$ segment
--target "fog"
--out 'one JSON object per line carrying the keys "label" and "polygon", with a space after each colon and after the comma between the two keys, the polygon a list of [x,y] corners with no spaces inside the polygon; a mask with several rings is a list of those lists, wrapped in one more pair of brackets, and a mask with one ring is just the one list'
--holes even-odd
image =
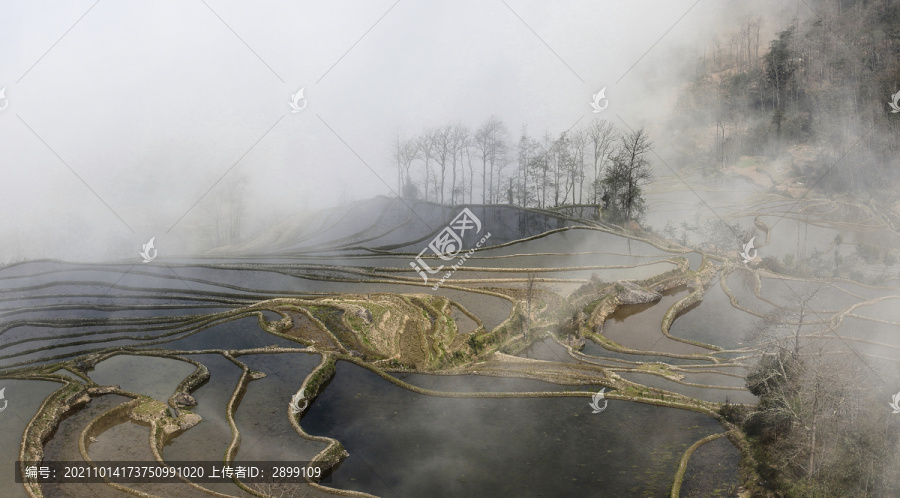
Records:
{"label": "fog", "polygon": [[[420,496],[427,486],[452,496],[509,492],[624,495],[642,494],[733,495],[896,496],[900,487],[898,285],[900,186],[900,1],[888,0],[541,2],[536,0],[295,2],[54,0],[4,3],[0,23],[0,169],[0,316],[0,403],[18,418],[0,462],[40,454],[60,460],[75,437],[95,443],[92,458],[119,457],[114,446],[144,457],[150,447],[120,443],[139,429],[82,431],[82,413],[59,422],[79,397],[53,398],[33,387],[62,372],[151,394],[171,408],[197,406],[205,425],[162,408],[153,424],[181,422],[167,456],[220,456],[229,442],[244,440],[240,455],[306,460],[317,445],[292,432],[332,436],[350,453],[335,473],[335,487]],[[212,382],[205,385],[197,365],[164,366],[197,355],[211,357]],[[683,450],[728,434],[720,449]],[[86,397],[103,390],[67,375]],[[682,484],[675,468],[692,468]]]}
{"label": "fog", "polygon": [[[513,137],[524,124],[534,134],[558,133],[594,117],[588,102],[604,86],[609,105],[601,116],[620,126],[646,126],[661,144],[686,64],[694,60],[720,24],[749,15],[742,2],[691,2],[617,2],[331,2],[326,4],[209,2],[6,2],[0,22],[0,87],[5,87],[8,107],[0,112],[4,180],[0,186],[0,235],[4,240],[0,261],[45,257],[79,260],[129,259],[154,235],[162,256],[209,249],[197,240],[209,224],[215,195],[242,180],[246,182],[244,235],[273,224],[283,217],[378,195],[392,195],[397,188],[390,142],[439,124],[461,122],[474,127],[493,114],[504,120]],[[308,107],[292,114],[289,99],[302,87]],[[774,1],[764,15],[784,17]],[[779,24],[765,23],[764,32],[779,29]]]}

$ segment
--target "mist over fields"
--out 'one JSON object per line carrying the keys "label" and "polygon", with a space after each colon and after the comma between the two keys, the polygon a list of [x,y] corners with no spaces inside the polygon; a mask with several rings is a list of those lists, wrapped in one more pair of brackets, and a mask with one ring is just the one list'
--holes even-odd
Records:
{"label": "mist over fields", "polygon": [[[749,15],[765,17],[760,40],[762,50],[788,9],[777,2],[749,7],[740,2],[638,2],[626,6],[618,3],[458,2],[451,4],[340,2],[312,7],[285,1],[251,6],[235,2],[77,3],[49,4],[11,4],[0,21],[5,52],[0,67],[9,107],[0,113],[0,129],[5,137],[5,177],[0,194],[5,261],[39,257],[97,260],[133,258],[135,248],[155,235],[164,254],[192,254],[219,245],[209,232],[223,208],[222,201],[240,191],[244,238],[289,216],[397,190],[391,143],[435,126],[459,122],[474,128],[494,114],[506,124],[514,143],[523,124],[535,135],[556,134],[596,117],[588,103],[605,86],[610,105],[601,116],[619,126],[646,126],[664,158],[671,131],[669,123],[692,64],[718,39]],[[290,113],[290,97],[303,87],[308,105],[301,113]]]}
{"label": "mist over fields", "polygon": [[[562,496],[897,496],[900,492],[900,121],[900,0],[881,0],[550,2],[522,0],[288,2],[55,0],[4,5],[0,23],[0,394],[0,484],[14,496],[103,496],[123,492],[165,496]],[[325,471],[329,480],[290,482],[50,482],[21,470],[13,484],[13,462],[300,462]]]}

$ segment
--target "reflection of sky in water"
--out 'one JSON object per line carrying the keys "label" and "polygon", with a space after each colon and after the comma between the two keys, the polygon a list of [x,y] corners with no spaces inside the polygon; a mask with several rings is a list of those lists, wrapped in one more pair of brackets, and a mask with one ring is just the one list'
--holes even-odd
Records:
{"label": "reflection of sky in water", "polygon": [[415,496],[508,495],[608,494],[621,496],[634,494],[634,489],[656,495],[668,492],[676,463],[685,448],[701,437],[721,430],[718,424],[707,416],[684,411],[613,400],[601,415],[592,415],[587,398],[467,399],[420,396],[402,389],[357,366],[341,363],[329,388],[319,397],[301,423],[308,432],[339,438],[351,455],[334,474],[333,487],[364,490],[381,495]]}
{"label": "reflection of sky in water", "polygon": [[[5,469],[0,482],[9,483],[12,479],[12,474],[15,462],[19,459],[19,451],[24,430],[46,397],[63,385],[53,382],[7,379],[0,379],[0,389],[5,388],[4,395],[7,402],[6,407],[0,414],[0,468]],[[3,496],[17,497],[28,497],[21,485],[14,486],[4,486]],[[0,401],[0,408],[4,403]]]}
{"label": "reflection of sky in water", "polygon": [[[666,493],[676,460],[687,445],[721,428],[710,418],[692,413],[615,400],[601,416],[590,416],[586,398],[453,399],[428,397],[404,391],[355,366],[339,362],[337,376],[313,404],[301,422],[310,433],[337,437],[352,455],[338,468],[333,486],[387,494],[523,494],[568,492],[617,494]],[[0,283],[14,299],[9,305],[61,303],[119,304],[123,310],[70,309],[17,311],[9,319],[167,317],[202,314],[234,307],[231,298],[247,302],[292,293],[433,293],[429,286],[323,281],[301,277],[326,274],[322,269],[282,268],[286,274],[236,263],[231,267],[178,266],[173,273],[158,267],[111,267],[112,272],[65,263],[37,262],[6,269]],[[478,278],[524,278],[523,272],[479,272],[479,266],[518,269],[537,267],[641,265],[633,268],[541,272],[537,277],[585,279],[595,275],[604,281],[639,280],[668,271],[673,266],[660,260],[674,256],[641,242],[594,230],[569,230],[508,247],[487,249],[467,261],[448,283]],[[319,359],[313,354],[276,354],[239,357],[267,377],[250,383],[235,417],[242,436],[239,458],[309,460],[323,445],[305,441],[294,432],[286,417],[287,403]],[[208,366],[213,377],[194,393],[204,422],[176,438],[165,450],[166,458],[218,460],[231,438],[224,410],[241,372],[220,355],[193,355]],[[672,323],[671,335],[730,348],[741,347],[745,333],[758,319],[732,306],[715,278],[700,302],[684,310]],[[747,271],[737,270],[726,278],[740,305],[762,313],[775,308],[764,299],[789,304],[791,294],[820,289],[811,306],[823,316],[859,300],[852,295],[878,296],[883,294],[851,283],[827,284],[762,277],[762,299],[755,297]],[[90,374],[94,380],[165,400],[194,369],[193,365],[169,359],[118,355],[101,362]],[[623,307],[609,317],[603,332],[617,343],[643,350],[684,354],[704,350],[663,337],[659,325],[667,309],[688,294],[683,288],[667,291],[660,303]],[[685,386],[648,373],[620,372],[634,362],[661,362],[679,366],[710,364],[704,361],[608,351],[589,340],[582,352],[631,381],[707,400],[752,403],[755,399],[744,391]],[[210,347],[236,349],[273,345],[300,346],[263,332],[253,316],[219,324],[155,347],[190,350]],[[485,377],[402,374],[410,383],[430,389],[465,392],[559,390],[576,389],[535,380]],[[147,324],[126,325],[102,321],[83,327],[26,326],[10,329],[2,338],[7,342],[43,338],[0,349],[0,356],[45,346],[53,336],[76,331],[111,332],[83,338],[90,340],[146,334]],[[437,293],[459,302],[492,329],[507,318],[512,304],[497,297],[443,288]],[[854,337],[891,343],[892,327],[846,316],[841,331],[863,356],[884,355],[884,348],[852,341]],[[348,265],[407,268],[410,257],[370,257],[364,258],[309,258],[290,261],[299,264]],[[561,346],[545,338],[520,353],[520,357],[576,364]],[[683,373],[685,383],[743,387],[743,379],[697,369]],[[6,364],[115,344],[136,345],[135,340],[72,346],[1,359]],[[892,302],[857,308],[857,315],[896,321]],[[109,430],[124,442],[140,438],[143,431],[124,423]],[[809,240],[834,238],[829,230],[809,228]],[[93,448],[103,454],[124,456],[123,449],[102,444]],[[564,295],[579,284],[555,283],[544,286]],[[787,217],[772,235],[797,227]],[[702,256],[692,253],[684,255],[696,271]],[[38,302],[34,293],[67,294]],[[889,371],[897,371],[896,364],[872,360]],[[36,290],[15,290],[22,285],[43,285]],[[116,281],[122,287],[100,298]],[[744,373],[739,368],[715,367],[731,373]],[[554,256],[535,253],[567,253],[586,253]],[[266,311],[266,319],[275,320],[279,315]]]}
{"label": "reflection of sky in water", "polygon": [[190,363],[172,359],[148,356],[139,356],[120,354],[107,359],[96,364],[93,370],[89,372],[89,376],[100,385],[118,385],[124,390],[146,395],[165,403],[174,393],[179,383],[195,371],[196,367]]}

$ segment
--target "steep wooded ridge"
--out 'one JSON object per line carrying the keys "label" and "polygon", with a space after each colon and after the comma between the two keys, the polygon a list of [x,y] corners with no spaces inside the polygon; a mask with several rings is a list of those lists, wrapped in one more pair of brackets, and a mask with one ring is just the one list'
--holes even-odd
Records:
{"label": "steep wooded ridge", "polygon": [[[687,140],[685,147],[701,146],[709,156],[709,169],[721,170],[733,167],[758,166],[783,189],[812,187],[824,193],[850,194],[874,199],[896,209],[896,187],[900,181],[900,117],[889,104],[900,85],[900,3],[892,0],[811,0],[802,4],[805,21],[751,17],[722,34],[707,46],[691,70],[695,76],[680,94],[674,125]],[[761,33],[776,32],[771,40],[761,39]]]}

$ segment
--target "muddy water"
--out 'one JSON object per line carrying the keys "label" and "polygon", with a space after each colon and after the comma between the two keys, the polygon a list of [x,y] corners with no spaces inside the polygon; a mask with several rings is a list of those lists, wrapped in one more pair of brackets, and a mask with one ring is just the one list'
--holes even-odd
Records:
{"label": "muddy water", "polygon": [[[332,436],[342,441],[350,456],[333,475],[332,487],[362,490],[384,496],[666,496],[678,461],[684,449],[698,439],[721,430],[711,418],[690,412],[623,401],[611,401],[603,413],[592,415],[586,398],[486,399],[433,398],[408,392],[357,366],[339,362],[336,377],[303,419],[303,426],[312,433]],[[665,419],[666,431],[646,430],[658,426]]]}
{"label": "muddy water", "polygon": [[519,243],[512,247],[496,248],[479,251],[479,255],[489,256],[514,253],[521,254],[550,253],[573,253],[589,251],[599,251],[607,253],[633,256],[662,255],[667,254],[646,243],[604,232],[594,230],[574,229]]}
{"label": "muddy water", "polygon": [[900,322],[900,296],[891,298],[869,305],[862,306],[857,308],[854,313],[861,316],[888,321],[896,323]]}
{"label": "muddy water", "polygon": [[[781,260],[788,254],[797,255],[798,245],[801,255],[816,249],[823,251],[831,248],[835,237],[839,232],[834,229],[807,224],[790,218],[797,215],[792,214],[788,217],[774,216],[761,216],[760,219],[771,227],[770,244],[759,249],[760,257],[773,256]],[[846,246],[838,249],[845,255],[852,250],[852,247]],[[853,232],[844,232],[846,242],[857,238],[849,235]],[[813,217],[813,221],[818,221]]]}
{"label": "muddy water", "polygon": [[526,392],[574,390],[581,391],[593,391],[592,386],[566,386],[537,380],[501,377],[495,377],[472,375],[434,375],[399,373],[393,376],[410,384],[430,390],[454,392]]}
{"label": "muddy water", "polygon": [[708,353],[706,349],[672,340],[663,335],[660,328],[663,317],[670,307],[689,294],[687,290],[671,290],[666,292],[658,302],[636,305],[625,305],[620,307],[608,317],[603,326],[602,333],[611,340],[625,347],[650,352],[655,351],[682,354],[701,353]]}
{"label": "muddy water", "polygon": [[190,410],[203,418],[202,423],[185,432],[173,440],[164,450],[163,455],[166,460],[176,461],[181,460],[202,460],[217,461],[223,458],[231,437],[230,428],[225,417],[227,404],[236,387],[242,371],[239,367],[221,355],[213,354],[194,355],[190,358],[205,364],[210,373],[210,380],[192,393],[198,404]]}
{"label": "muddy water", "polygon": [[[738,305],[760,316],[776,311],[778,308],[770,303],[760,300],[754,293],[754,282],[748,277],[748,273],[743,271],[735,271],[724,277],[726,283],[729,289],[737,300]],[[765,296],[774,302],[781,302],[784,298],[780,295]]]}
{"label": "muddy water", "polygon": [[845,290],[824,282],[806,281],[787,278],[771,278],[761,277],[760,297],[770,300],[780,305],[795,309],[799,307],[798,303],[802,300],[807,302],[807,306],[811,313],[825,316],[829,310],[834,310],[846,307],[850,302],[860,300],[858,296],[865,295],[857,292],[861,290],[861,286],[852,286]]}
{"label": "muddy water", "polygon": [[163,402],[173,395],[177,386],[197,368],[193,365],[187,362],[166,358],[146,356],[124,355],[115,355],[97,364],[93,371],[89,372],[89,376],[100,385],[118,385],[125,390],[149,396]]}
{"label": "muddy water", "polygon": [[740,460],[740,453],[729,441],[725,436],[702,446],[691,456],[684,478],[680,496],[688,497],[721,498],[736,496],[737,489],[739,485],[738,465]]}
{"label": "muddy water", "polygon": [[[430,286],[330,282],[302,278],[303,272],[297,269],[294,275],[256,269],[215,269],[187,266],[178,268],[177,277],[150,269],[139,270],[149,275],[120,275],[129,268],[112,265],[108,267],[85,267],[75,264],[49,264],[35,263],[12,268],[23,274],[8,275],[0,284],[12,297],[21,294],[22,301],[12,301],[17,314],[9,318],[31,318],[99,319],[121,317],[189,315],[227,309],[208,304],[198,307],[190,295],[202,291],[222,292],[245,296],[249,299],[263,299],[301,292],[339,292],[362,293],[390,292],[411,293],[435,293]],[[126,332],[119,326],[53,327],[27,325],[13,328],[0,336],[0,366],[7,366],[26,361],[40,363],[42,358],[61,355],[75,355],[86,350],[111,346],[141,346],[139,340],[113,338],[136,337],[146,334],[140,326],[128,326]],[[215,327],[186,338],[172,337],[162,347],[177,349],[207,348],[211,345],[228,348],[239,348],[270,344],[294,345],[260,331],[254,317]],[[479,317],[490,330],[507,318],[512,306],[509,301],[492,296],[442,288],[436,293],[457,301]],[[179,307],[175,309],[127,309],[105,312],[83,309],[58,309],[21,313],[24,305],[59,304],[60,300],[67,303],[132,305],[163,304]],[[50,287],[44,293],[56,295],[51,299],[36,299],[32,292],[16,291],[22,286],[53,283],[63,279],[70,282]],[[89,295],[106,293],[117,280],[117,274],[121,279],[118,288],[121,297],[103,299]],[[101,341],[94,344],[81,344],[40,351],[39,348],[79,341]],[[56,339],[60,334],[99,332],[82,338]],[[206,280],[210,283],[184,282],[189,278]],[[174,297],[162,289],[172,289],[180,294]],[[258,293],[253,289],[277,289]],[[22,340],[30,341],[13,345],[9,343]],[[36,274],[51,271],[43,276]]]}
{"label": "muddy water", "polygon": [[702,263],[703,258],[702,254],[695,252],[685,254],[681,256],[687,258],[690,264],[690,270],[694,271],[698,270]]}
{"label": "muddy water", "polygon": [[662,230],[668,220],[674,221],[676,226],[682,221],[696,223],[700,218],[714,217],[716,213],[724,217],[761,188],[741,178],[731,178],[711,180],[698,177],[682,177],[694,190],[688,191],[683,181],[670,175],[666,169],[655,182],[654,189],[646,194],[646,198],[648,206],[645,224]]}
{"label": "muddy water", "polygon": [[[199,405],[190,409],[203,418],[201,423],[173,439],[163,450],[163,458],[168,461],[222,461],[231,438],[231,430],[226,418],[226,407],[241,375],[241,369],[223,356],[215,354],[192,355],[191,358],[204,364],[210,371],[210,380],[192,394]],[[204,487],[220,492],[241,496],[245,495],[237,487],[230,483],[203,483]]]}
{"label": "muddy water", "polygon": [[[466,262],[466,266],[500,267],[507,268],[530,267],[551,267],[596,264],[598,259],[602,259],[605,265],[620,265],[640,263],[649,259],[669,257],[669,254],[645,243],[602,232],[586,230],[573,230],[571,231],[551,234],[537,240],[521,243],[511,247],[501,248],[489,248],[478,251]],[[303,264],[337,265],[364,267],[393,267],[408,270],[412,256],[343,257],[339,256],[334,258],[323,258],[307,257],[299,259]],[[553,253],[552,260],[535,253]],[[593,254],[574,254],[579,252],[591,253]],[[295,264],[298,260],[286,261]]]}
{"label": "muddy water", "polygon": [[[341,363],[336,377],[301,422],[310,431],[339,437],[352,455],[335,475],[335,485],[390,495],[578,494],[611,496],[668,494],[668,482],[682,448],[706,434],[722,430],[709,419],[686,412],[614,400],[602,414],[590,415],[584,398],[469,400],[424,397],[408,393],[354,366]],[[236,416],[244,436],[240,456],[263,459],[307,458],[316,449],[293,435],[286,418],[286,402],[319,358],[297,354],[241,357],[269,377],[252,382]],[[618,236],[583,230],[573,230],[510,247],[483,251],[481,255],[527,254],[510,258],[470,260],[469,267],[494,266],[507,268],[639,264],[670,256],[656,248]],[[179,276],[206,279],[214,283],[184,282],[149,267],[140,271],[157,275],[126,275],[119,284],[159,290],[169,288],[251,294],[248,290],[228,289],[227,285],[274,290],[265,297],[292,292],[433,292],[423,286],[322,282],[264,269],[222,270],[190,266],[176,268]],[[164,450],[168,459],[219,459],[231,435],[224,421],[224,406],[240,371],[217,355],[201,355],[214,377],[195,393],[204,422],[182,435]],[[701,301],[674,320],[672,335],[728,347],[740,346],[743,331],[755,318],[732,307],[717,285]],[[97,280],[100,284],[64,284],[51,291],[74,295],[105,292],[128,267],[111,267],[111,271],[54,263],[39,263],[3,269],[0,287],[24,299],[30,295],[15,286],[70,280]],[[679,291],[648,307],[624,309],[607,321],[605,333],[620,344],[653,351],[684,352],[704,351],[665,338],[658,327],[667,308],[685,294]],[[95,379],[165,399],[194,366],[182,363],[110,363],[110,359],[91,374]],[[724,438],[701,448],[691,461],[682,496],[728,496],[737,465],[736,451]],[[247,347],[293,344],[261,332],[253,317],[209,329],[162,346],[172,348]],[[515,379],[405,375],[409,382],[434,389],[462,391],[566,389],[552,384]],[[895,353],[853,338],[897,344],[896,326],[847,317],[840,332],[866,358]],[[138,455],[147,445],[145,427],[122,423],[102,435],[91,451],[114,456]],[[492,329],[509,315],[510,303],[493,297],[441,288],[438,293],[458,300]],[[875,298],[885,292],[844,283],[834,284],[848,293],[817,283],[789,281],[798,292],[823,286],[814,303],[815,310],[835,310],[854,300],[849,293]],[[650,216],[662,222],[676,214],[693,220],[698,201],[681,193],[651,194]],[[742,392],[684,386],[647,374],[623,374],[626,378],[706,399],[739,401]],[[783,256],[797,251],[798,223],[785,217],[774,230],[772,245],[757,244],[761,256]],[[740,270],[727,278],[741,305],[764,314],[775,307],[754,296]],[[181,298],[165,302],[186,306],[178,310],[123,310],[105,316],[149,316],[209,312],[208,305]],[[615,354],[589,342],[584,353],[616,359],[703,365],[707,362],[646,355]],[[805,226],[800,229],[802,250],[826,249],[836,231]],[[665,263],[630,269],[598,271],[605,281],[641,278],[670,269]],[[575,362],[562,348],[546,339],[535,344],[521,355],[554,361]],[[742,379],[699,371],[685,375],[686,382],[740,386]],[[699,194],[720,213],[734,212],[736,197],[698,189]],[[785,281],[763,278],[762,298],[784,304]],[[896,321],[896,302],[856,310],[863,316]],[[352,265],[409,266],[407,258],[353,260]],[[84,349],[78,346],[4,360],[4,364]],[[854,243],[867,240],[864,234],[846,234],[840,253],[850,255]],[[140,297],[151,291],[123,291],[122,303],[144,304]],[[10,330],[3,340],[33,337],[35,327]],[[80,310],[62,310],[45,313],[55,317],[95,317]],[[18,279],[39,267],[61,270],[56,274]],[[596,251],[605,254],[542,256],[527,253]],[[594,272],[574,271],[543,275],[581,279]],[[0,440],[0,448],[17,448],[22,428],[8,441]],[[45,312],[16,310],[12,318],[41,317]],[[483,272],[458,272],[453,279],[488,276]],[[30,395],[36,404],[49,393],[36,389]],[[554,289],[571,291],[578,284],[553,284]],[[75,428],[60,429],[60,446]],[[25,406],[22,418],[29,419],[37,404]],[[705,186],[716,189],[736,186],[709,181]],[[689,254],[692,270],[699,266],[700,256]],[[164,370],[162,378],[132,378],[136,374],[155,375]],[[739,199],[752,195],[752,189],[740,188]],[[523,276],[498,272],[490,276],[506,278]],[[24,350],[25,346],[8,347],[4,353]],[[322,258],[323,264],[341,264],[338,260]],[[771,224],[781,215],[762,217]],[[41,328],[42,335],[59,332]],[[11,414],[12,403],[0,420]]]}
{"label": "muddy water", "polygon": [[564,348],[551,339],[546,338],[535,342],[521,352],[518,356],[526,358],[557,362],[572,363],[577,363],[578,361],[570,356]]}
{"label": "muddy water", "polygon": [[[239,349],[261,347],[272,345],[287,347],[304,347],[300,344],[267,333],[260,329],[256,317],[252,316],[219,324],[208,328],[188,337],[161,345],[167,349],[185,350],[215,348],[220,349]],[[273,314],[269,319],[278,316]]]}
{"label": "muddy water", "polygon": [[[596,277],[605,282],[611,282],[630,279],[641,280],[666,272],[675,268],[675,264],[664,262],[656,262],[650,261],[642,261],[642,266],[623,268],[610,268],[569,270],[563,271],[547,271],[533,272],[537,278],[554,279],[567,279],[578,280],[583,283],[592,277]],[[446,282],[463,284],[466,279],[526,279],[528,274],[520,272],[513,273],[505,272],[475,271],[475,267],[466,267],[456,272]]]}
{"label": "muddy water", "polygon": [[868,367],[876,370],[881,378],[888,379],[900,379],[900,334],[899,327],[889,324],[884,324],[856,318],[845,318],[842,326],[838,332],[826,331],[822,336],[825,340],[852,350],[863,358]]}
{"label": "muddy water", "polygon": [[713,285],[704,294],[702,300],[698,303],[681,312],[672,324],[669,331],[672,336],[719,346],[726,349],[742,348],[746,333],[758,319],[732,306],[728,297],[719,285]]}
{"label": "muddy water", "polygon": [[[592,341],[588,341],[581,353],[600,358],[604,358],[634,362],[661,362],[676,365],[708,365],[710,362],[698,360],[675,358],[665,356],[623,353],[608,350],[597,344]],[[595,362],[600,360],[591,360]]]}
{"label": "muddy water", "polygon": [[[0,470],[0,483],[9,483],[13,482],[14,465],[18,458],[22,437],[27,425],[46,397],[63,385],[52,382],[0,379],[0,389],[5,388],[6,407],[0,414]],[[18,497],[27,497],[24,488],[20,485],[4,486],[3,496]],[[0,401],[0,407],[4,407],[4,402]]]}
{"label": "muddy water", "polygon": [[289,402],[307,376],[320,361],[319,355],[297,353],[293,354],[249,355],[237,358],[252,369],[266,373],[267,377],[250,383],[235,416],[235,421],[241,433],[241,444],[237,456],[238,460],[302,462],[308,461],[326,446],[321,443],[304,440],[294,430],[287,417]]}
{"label": "muddy water", "polygon": [[473,332],[479,326],[474,320],[464,313],[456,306],[452,306],[450,315],[456,325],[458,333],[464,334]]}
{"label": "muddy water", "polygon": [[[124,402],[130,401],[130,398],[113,395],[106,395],[94,399],[82,409],[63,420],[55,434],[45,446],[44,451],[44,461],[65,461],[84,462],[83,458],[78,449],[78,439],[84,427],[96,417],[108,410]],[[113,498],[122,494],[103,483],[65,483],[43,485],[42,489],[45,495],[49,497],[82,498]]]}
{"label": "muddy water", "polygon": [[713,385],[727,385],[736,383],[728,379],[736,380],[739,386],[743,386],[743,380],[721,375],[707,374],[700,376],[689,374],[682,381],[708,387],[702,387],[686,385],[652,374],[627,372],[620,374],[623,378],[640,384],[665,390],[708,401],[722,403],[726,402],[756,404],[757,398],[744,389],[738,390],[714,389]]}
{"label": "muddy water", "polygon": [[[116,462],[129,461],[155,461],[150,444],[150,425],[138,424],[131,421],[126,417],[122,418],[103,428],[101,433],[95,435],[97,441],[89,443],[87,450],[91,459],[95,461],[112,461]],[[133,489],[159,496],[177,496],[186,485],[177,483],[160,484],[156,483],[130,483],[125,486]]]}
{"label": "muddy water", "polygon": [[[855,230],[842,223],[838,229],[829,224],[834,220],[814,215],[791,214],[783,218],[780,214],[776,216],[763,216],[759,218],[772,227],[770,239],[771,243],[760,250],[760,257],[773,256],[781,260],[787,255],[808,254],[818,251],[823,253],[823,258],[827,261],[832,261],[835,250],[844,256],[854,254],[857,245],[862,243],[884,247],[896,247],[898,243],[897,235],[885,229],[869,230],[865,229]],[[835,238],[838,234],[844,239],[840,245],[835,245]]]}

